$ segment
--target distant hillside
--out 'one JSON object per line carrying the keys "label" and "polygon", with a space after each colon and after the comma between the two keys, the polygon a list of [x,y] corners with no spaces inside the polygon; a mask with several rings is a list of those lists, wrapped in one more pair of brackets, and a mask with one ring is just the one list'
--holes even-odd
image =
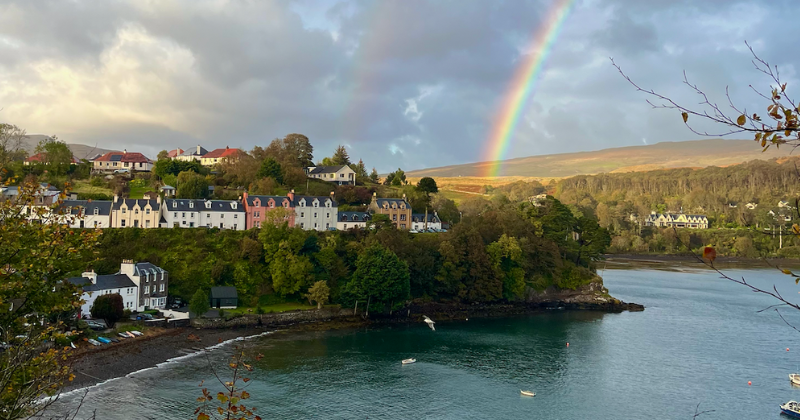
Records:
{"label": "distant hillside", "polygon": [[[71,144],[67,143],[74,156],[80,159],[87,159],[93,157],[98,154],[104,154],[112,150],[98,148],[81,144]],[[40,141],[49,137],[45,135],[27,135],[27,138],[24,142],[23,148],[31,155],[35,153],[35,149]]]}
{"label": "distant hillside", "polygon": [[[558,178],[586,174],[644,171],[667,168],[692,167],[725,166],[753,160],[764,160],[787,156],[790,152],[789,148],[775,149],[774,147],[762,153],[761,148],[753,141],[745,140],[706,139],[693,141],[673,142],[664,142],[651,145],[635,146],[607,149],[597,151],[535,156],[507,160],[503,162],[502,176],[549,178]],[[406,172],[408,176],[415,177],[429,176],[436,177],[458,177],[481,176],[492,162],[474,163],[426,169]]]}

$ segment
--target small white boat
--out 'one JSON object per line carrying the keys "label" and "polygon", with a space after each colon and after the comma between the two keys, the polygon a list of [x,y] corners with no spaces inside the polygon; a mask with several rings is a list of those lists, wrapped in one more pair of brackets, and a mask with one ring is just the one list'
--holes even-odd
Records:
{"label": "small white boat", "polygon": [[790,382],[792,385],[796,385],[800,386],[800,374],[790,374],[789,376]]}
{"label": "small white boat", "polygon": [[103,344],[98,341],[93,339],[88,339],[88,342],[94,346],[101,346],[99,345]]}
{"label": "small white boat", "polygon": [[133,331],[128,331],[135,336],[141,336],[144,334],[138,331],[132,330]]}
{"label": "small white boat", "polygon": [[75,342],[70,342],[71,347],[74,349],[75,349],[77,348],[74,343]]}
{"label": "small white boat", "polygon": [[782,413],[788,416],[795,418],[800,418],[800,403],[794,401],[790,401],[780,406]]}
{"label": "small white boat", "polygon": [[410,359],[406,359],[402,360],[402,364],[411,364],[416,362],[416,359],[412,358],[408,358]]}
{"label": "small white boat", "polygon": [[534,397],[535,395],[535,393],[531,391],[528,391],[520,390],[521,395],[523,396]]}

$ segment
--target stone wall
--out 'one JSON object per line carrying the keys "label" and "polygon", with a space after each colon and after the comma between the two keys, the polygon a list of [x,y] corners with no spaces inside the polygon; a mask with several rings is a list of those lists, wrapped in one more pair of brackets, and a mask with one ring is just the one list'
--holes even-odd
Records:
{"label": "stone wall", "polygon": [[354,316],[352,309],[324,308],[320,310],[303,310],[256,315],[251,314],[243,315],[228,319],[214,319],[196,318],[191,320],[191,325],[198,328],[229,328],[263,326],[280,326],[306,322],[316,322],[329,320],[337,318],[346,318]]}

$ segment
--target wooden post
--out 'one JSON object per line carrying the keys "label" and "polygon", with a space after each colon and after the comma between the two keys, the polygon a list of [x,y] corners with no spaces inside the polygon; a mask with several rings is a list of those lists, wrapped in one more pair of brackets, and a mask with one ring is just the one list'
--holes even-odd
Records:
{"label": "wooden post", "polygon": [[357,308],[358,302],[356,299],[354,310],[354,316],[355,316],[357,312]]}
{"label": "wooden post", "polygon": [[366,309],[365,315],[368,319],[369,313],[369,307],[371,299],[371,296],[369,296],[368,299],[368,301]]}

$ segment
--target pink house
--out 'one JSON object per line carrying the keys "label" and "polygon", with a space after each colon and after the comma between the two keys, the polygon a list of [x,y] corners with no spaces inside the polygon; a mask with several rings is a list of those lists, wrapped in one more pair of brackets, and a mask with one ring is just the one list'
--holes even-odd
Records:
{"label": "pink house", "polygon": [[294,227],[295,221],[295,214],[293,202],[294,198],[294,192],[292,191],[286,196],[272,196],[250,195],[246,192],[242,195],[246,213],[246,229],[256,228],[260,228],[263,223],[268,220],[267,216],[269,212],[282,208],[288,210],[284,216],[283,220],[287,222],[289,227]]}

